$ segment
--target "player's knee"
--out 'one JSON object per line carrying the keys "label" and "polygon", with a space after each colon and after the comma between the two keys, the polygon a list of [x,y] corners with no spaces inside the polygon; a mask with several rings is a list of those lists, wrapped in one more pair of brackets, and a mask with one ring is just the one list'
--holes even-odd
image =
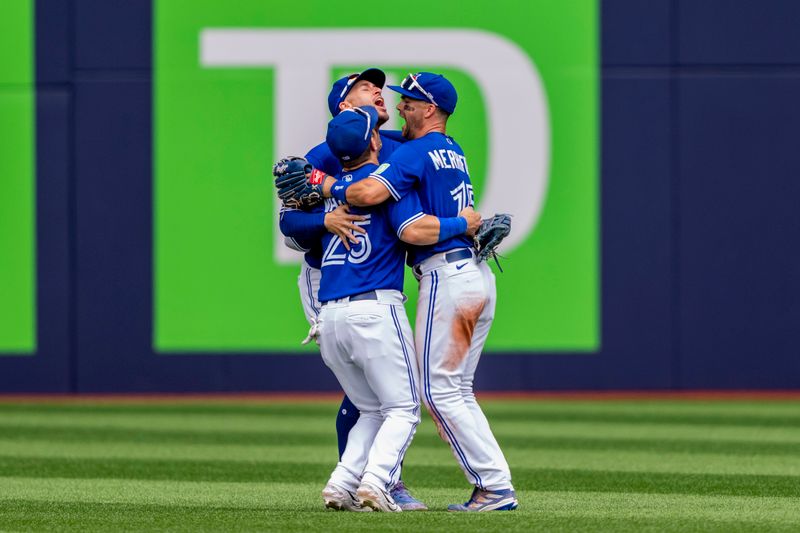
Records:
{"label": "player's knee", "polygon": [[462,385],[459,390],[461,396],[465,402],[475,402],[475,397],[474,392],[471,384],[467,385]]}
{"label": "player's knee", "polygon": [[397,405],[385,409],[384,413],[387,418],[401,419],[407,422],[413,422],[418,425],[420,419],[420,406],[419,402],[411,402]]}
{"label": "player's knee", "polygon": [[426,396],[426,406],[429,411],[449,411],[457,408],[464,402],[460,390],[454,388],[454,389],[432,392]]}
{"label": "player's knee", "polygon": [[394,415],[397,419],[402,419],[404,422],[412,424],[416,426],[420,423],[421,419],[420,415],[418,410],[412,411],[404,410],[395,412]]}

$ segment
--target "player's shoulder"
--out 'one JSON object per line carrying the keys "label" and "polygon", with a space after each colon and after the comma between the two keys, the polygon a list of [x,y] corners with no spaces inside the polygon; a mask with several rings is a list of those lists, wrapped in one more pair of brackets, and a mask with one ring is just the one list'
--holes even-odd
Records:
{"label": "player's shoulder", "polygon": [[379,134],[383,145],[382,152],[388,148],[391,152],[395,150],[409,141],[403,136],[402,131],[398,130],[379,130]]}
{"label": "player's shoulder", "polygon": [[388,142],[399,145],[403,144],[408,141],[403,135],[401,130],[386,130],[379,130],[379,134],[383,142]]}
{"label": "player's shoulder", "polygon": [[335,156],[326,142],[322,142],[309,150],[304,157],[315,167],[331,175],[335,175],[341,171],[341,166],[338,160]]}
{"label": "player's shoulder", "polygon": [[394,160],[427,160],[429,151],[445,148],[449,145],[444,140],[444,136],[428,134],[423,137],[405,142],[398,147],[395,151],[392,158]]}
{"label": "player's shoulder", "polygon": [[347,182],[356,182],[368,177],[379,167],[371,162],[354,170],[342,170],[336,177],[337,180],[341,180]]}
{"label": "player's shoulder", "polygon": [[458,142],[452,137],[448,135],[445,134],[443,135],[445,144],[455,147],[459,152],[463,153],[463,150]]}
{"label": "player's shoulder", "polygon": [[329,147],[326,142],[323,142],[313,147],[306,153],[305,158],[309,160],[323,158],[327,157],[329,154],[333,155]]}
{"label": "player's shoulder", "polygon": [[419,146],[424,148],[426,150],[433,148],[440,149],[456,149],[460,151],[461,149],[460,145],[456,142],[454,138],[442,132],[431,132],[419,139]]}
{"label": "player's shoulder", "polygon": [[397,143],[397,146],[394,151],[391,158],[393,160],[413,160],[426,151],[425,144],[418,142],[423,139],[417,139],[415,140],[410,140],[403,143]]}
{"label": "player's shoulder", "polygon": [[452,138],[442,134],[429,134],[420,138],[408,141],[404,143],[396,150],[389,161],[394,161],[408,163],[418,166],[427,166],[431,158],[431,152],[436,153],[442,150],[453,150],[459,153],[463,154],[460,147]]}

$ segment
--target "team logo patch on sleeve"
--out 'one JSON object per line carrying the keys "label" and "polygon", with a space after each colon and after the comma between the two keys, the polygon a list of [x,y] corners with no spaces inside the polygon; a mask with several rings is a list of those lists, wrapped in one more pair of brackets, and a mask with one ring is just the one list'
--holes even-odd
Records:
{"label": "team logo patch on sleeve", "polygon": [[380,174],[389,168],[390,164],[386,163],[382,164],[372,173],[375,174]]}

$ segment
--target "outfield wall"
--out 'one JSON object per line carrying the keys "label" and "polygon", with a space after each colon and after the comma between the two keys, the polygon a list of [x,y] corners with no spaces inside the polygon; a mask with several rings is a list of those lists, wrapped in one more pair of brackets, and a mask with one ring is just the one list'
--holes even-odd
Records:
{"label": "outfield wall", "polygon": [[[511,259],[497,281],[523,293],[498,315],[498,330],[531,331],[529,338],[509,332],[496,339],[479,370],[476,387],[487,390],[590,389],[800,389],[800,352],[795,337],[800,321],[800,201],[800,152],[796,149],[800,107],[800,38],[795,30],[800,5],[791,0],[752,2],[748,0],[606,0],[599,6],[599,69],[574,69],[552,74],[544,57],[540,64],[554,117],[551,201],[567,171],[582,179],[593,171],[563,166],[565,159],[593,158],[592,145],[597,149],[599,178],[571,192],[577,196],[596,185],[575,225],[596,237],[584,247],[589,255],[560,259],[559,242],[581,245],[580,236],[570,240],[558,235],[532,243],[530,259]],[[165,92],[156,88],[154,40],[154,13],[170,14],[145,0],[13,0],[32,9],[31,31],[2,32],[17,40],[6,46],[31,60],[4,61],[0,95],[5,154],[36,154],[15,164],[15,180],[1,186],[0,271],[8,280],[0,298],[0,391],[100,392],[179,391],[336,390],[335,379],[312,351],[263,350],[264,338],[244,338],[236,328],[247,320],[229,320],[225,335],[209,336],[202,345],[180,344],[209,332],[208,324],[194,337],[191,328],[161,337],[156,329],[171,327],[156,300],[163,297],[178,318],[191,310],[180,292],[159,292],[159,280],[194,280],[203,260],[163,271],[153,236],[163,235],[154,221],[158,162],[154,100]],[[570,124],[560,117],[553,75],[584,80],[599,75],[597,140],[586,150],[565,151],[560,136]],[[266,284],[252,283],[261,300],[273,298],[276,314],[299,313],[296,302]],[[209,308],[231,299],[215,284]],[[231,292],[241,296],[240,271],[231,270]],[[25,24],[24,9],[14,11],[14,28]],[[10,108],[21,125],[8,134]],[[25,148],[25,120],[29,120],[32,148]],[[247,319],[262,320],[257,301]],[[540,291],[527,295],[523,287],[543,283]],[[571,285],[547,294],[551,282]],[[173,235],[166,252],[183,242]],[[534,280],[518,279],[529,270]],[[567,202],[555,212],[576,207]],[[32,103],[26,116],[25,95]]]}

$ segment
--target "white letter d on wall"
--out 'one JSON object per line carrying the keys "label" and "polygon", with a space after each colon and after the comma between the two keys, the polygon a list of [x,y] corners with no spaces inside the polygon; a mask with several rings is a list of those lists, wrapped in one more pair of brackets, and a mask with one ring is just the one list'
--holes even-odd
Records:
{"label": "white letter d on wall", "polygon": [[[329,115],[326,102],[330,86],[331,68],[342,65],[363,64],[388,67],[410,65],[447,67],[463,71],[477,82],[483,94],[489,128],[488,172],[478,208],[486,217],[500,211],[514,214],[513,231],[502,245],[503,253],[509,253],[533,231],[542,209],[547,188],[550,157],[550,124],[546,98],[540,76],[529,56],[515,44],[498,34],[475,30],[427,29],[336,30],[324,29],[287,30],[275,29],[206,29],[200,35],[200,62],[207,67],[267,67],[275,69],[276,157],[303,154],[323,138]],[[285,247],[282,238],[275,238],[276,261],[283,263],[299,261],[297,254]]]}

